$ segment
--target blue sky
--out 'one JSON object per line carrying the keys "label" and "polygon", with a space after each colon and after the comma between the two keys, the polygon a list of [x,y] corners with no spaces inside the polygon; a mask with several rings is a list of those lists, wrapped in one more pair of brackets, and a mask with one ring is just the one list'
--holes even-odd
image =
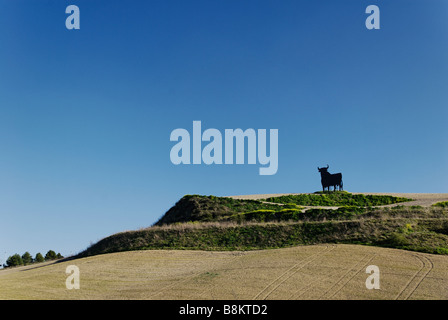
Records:
{"label": "blue sky", "polygon": [[[448,3],[444,0],[346,0],[340,1],[254,0],[66,1],[0,0],[0,265],[9,255],[29,251],[32,255],[52,249],[65,255],[75,254],[109,234],[150,226],[184,194],[213,194],[218,196],[263,193],[313,192],[321,189],[317,166],[330,165],[330,172],[343,172],[345,190],[356,192],[448,192],[448,151],[446,123],[448,116]],[[172,130],[183,127],[191,132],[193,120],[201,120],[203,129],[279,129],[279,166],[277,175],[258,176],[259,165],[172,165],[169,156],[173,143],[169,139]],[[381,9],[381,30],[367,30],[365,8],[373,3]],[[81,30],[67,30],[65,8],[72,4],[80,6]]]}

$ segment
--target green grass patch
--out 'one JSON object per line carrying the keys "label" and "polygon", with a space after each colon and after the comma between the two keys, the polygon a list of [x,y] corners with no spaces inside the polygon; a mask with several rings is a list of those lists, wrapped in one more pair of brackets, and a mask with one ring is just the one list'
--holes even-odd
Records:
{"label": "green grass patch", "polygon": [[448,208],[448,201],[442,201],[444,202],[439,202],[432,205],[433,207]]}
{"label": "green grass patch", "polygon": [[279,203],[291,203],[303,206],[359,206],[366,207],[388,205],[402,202],[411,201],[412,199],[397,197],[386,195],[375,195],[353,194],[344,191],[340,192],[332,192],[309,194],[289,195],[267,198],[263,201]]}

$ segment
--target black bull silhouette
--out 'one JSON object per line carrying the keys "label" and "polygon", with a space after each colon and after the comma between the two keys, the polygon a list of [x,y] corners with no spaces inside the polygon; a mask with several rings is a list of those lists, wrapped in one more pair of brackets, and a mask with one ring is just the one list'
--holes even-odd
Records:
{"label": "black bull silhouette", "polygon": [[333,186],[333,189],[335,192],[337,187],[339,191],[343,190],[342,173],[330,174],[328,171],[329,166],[327,164],[327,167],[319,168],[318,166],[318,171],[320,172],[321,176],[321,181],[323,190],[324,192],[327,187],[328,191],[330,191],[330,186]]}

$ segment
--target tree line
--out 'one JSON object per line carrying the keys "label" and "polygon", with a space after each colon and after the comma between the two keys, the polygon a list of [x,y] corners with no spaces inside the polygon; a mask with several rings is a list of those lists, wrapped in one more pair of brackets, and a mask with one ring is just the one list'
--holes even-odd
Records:
{"label": "tree line", "polygon": [[34,258],[32,256],[28,251],[26,252],[22,255],[18,254],[17,253],[7,258],[6,263],[7,264],[2,264],[4,268],[31,264],[63,258],[63,256],[59,253],[56,254],[54,250],[49,250],[44,257],[40,252],[36,254]]}

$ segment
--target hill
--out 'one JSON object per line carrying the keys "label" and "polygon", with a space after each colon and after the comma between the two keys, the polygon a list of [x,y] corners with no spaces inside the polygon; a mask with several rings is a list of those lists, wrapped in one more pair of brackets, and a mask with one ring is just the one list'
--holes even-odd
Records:
{"label": "hill", "polygon": [[[328,244],[277,249],[246,251],[152,250],[120,252],[83,258],[47,265],[0,270],[0,299],[163,299],[167,300],[224,299],[232,300],[301,299],[364,299],[368,300],[377,299],[397,300],[414,299],[445,299],[448,295],[448,256],[417,253],[409,251],[357,245]],[[80,290],[66,290],[66,266],[75,264],[80,270]],[[367,290],[365,284],[367,278],[366,269],[368,265],[377,265],[380,271],[380,290]]]}
{"label": "hill", "polygon": [[[0,299],[228,299],[233,300],[296,299],[385,299],[389,300],[416,299],[445,299],[448,293],[448,195],[409,195],[330,193],[311,194],[263,195],[224,197],[189,195],[183,197],[153,226],[139,230],[118,233],[101,240],[71,259],[49,263],[0,270]],[[73,264],[79,267],[81,274],[81,290],[67,290],[64,285],[66,280],[66,267]],[[366,290],[366,268],[370,265],[378,266],[381,276],[381,290]]]}
{"label": "hill", "polygon": [[404,205],[408,203],[415,203],[413,198],[409,198],[384,194],[354,194],[345,192],[333,193],[293,194],[253,199],[241,199],[226,197],[187,195],[180,199],[154,226],[140,230],[124,232],[109,236],[81,252],[77,257],[83,257],[100,254],[133,250],[164,249],[237,250],[265,249],[328,243],[361,244],[404,249],[429,253],[448,254],[448,209],[443,206],[434,206]]}

